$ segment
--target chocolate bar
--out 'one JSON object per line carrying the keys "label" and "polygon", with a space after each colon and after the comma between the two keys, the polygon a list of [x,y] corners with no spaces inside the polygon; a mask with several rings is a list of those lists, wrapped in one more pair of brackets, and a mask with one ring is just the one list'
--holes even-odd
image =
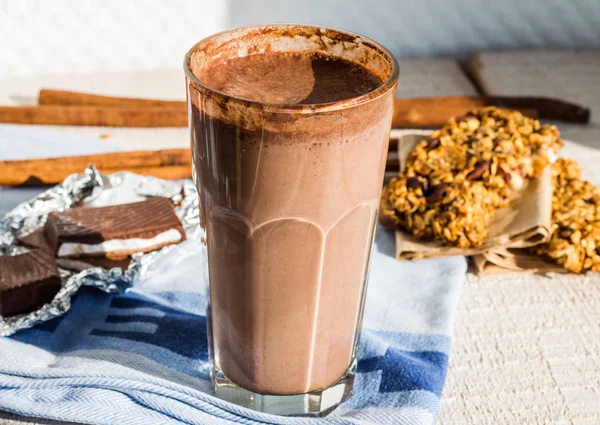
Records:
{"label": "chocolate bar", "polygon": [[35,248],[43,249],[49,251],[53,251],[45,236],[44,230],[43,229],[38,229],[27,235],[22,237],[18,238],[20,244],[31,249],[37,249]]}
{"label": "chocolate bar", "polygon": [[49,214],[45,227],[45,234],[57,257],[104,257],[114,259],[122,259],[134,253],[151,251],[185,240],[185,233],[170,200],[166,198],[153,198],[142,202],[105,207],[91,208],[80,207]]}
{"label": "chocolate bar", "polygon": [[[98,267],[105,269],[119,268],[124,271],[127,270],[131,262],[131,258],[127,257],[123,259],[111,259],[103,257],[88,257],[84,259],[60,258],[56,260],[57,265],[64,269],[78,272],[86,269]],[[43,229],[39,229],[17,240],[20,244],[31,249],[44,249],[54,254],[45,236]]]}
{"label": "chocolate bar", "polygon": [[46,249],[34,249],[26,253],[13,256],[6,255],[0,256],[0,316],[7,317],[32,311],[51,301],[61,288],[60,276],[52,254]]}

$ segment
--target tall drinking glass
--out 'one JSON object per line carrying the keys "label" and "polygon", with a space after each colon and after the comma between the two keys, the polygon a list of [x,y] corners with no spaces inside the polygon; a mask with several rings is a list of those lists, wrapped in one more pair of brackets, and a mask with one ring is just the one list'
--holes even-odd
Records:
{"label": "tall drinking glass", "polygon": [[[271,25],[232,30],[203,39],[186,54],[185,65],[194,172],[200,198],[201,225],[206,231],[210,296],[208,322],[214,388],[218,397],[259,411],[292,415],[322,415],[349,397],[352,388],[370,258],[385,166],[398,72],[397,62],[385,48],[364,37],[340,30],[304,25]],[[260,92],[232,96],[227,85],[248,78],[248,90],[262,81],[250,76],[281,72],[297,77],[275,79]],[[375,86],[355,97],[341,94],[362,75],[375,78]],[[231,75],[218,73],[229,61],[252,56],[248,66]],[[311,95],[330,88],[341,98],[319,103],[311,101]],[[353,66],[351,73],[335,75],[337,63]]]}

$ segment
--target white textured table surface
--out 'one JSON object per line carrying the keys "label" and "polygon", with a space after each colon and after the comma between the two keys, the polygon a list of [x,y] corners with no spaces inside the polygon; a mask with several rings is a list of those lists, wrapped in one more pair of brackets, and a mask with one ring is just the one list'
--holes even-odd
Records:
{"label": "white textured table surface", "polygon": [[[584,277],[568,275],[542,276],[505,276],[481,278],[468,274],[458,312],[452,356],[438,420],[441,425],[476,425],[495,424],[510,425],[545,424],[600,425],[600,274],[589,274]],[[126,74],[85,77],[48,77],[0,82],[0,104],[32,101],[40,85],[126,95],[150,95],[169,98],[183,98],[183,79],[178,71],[162,71],[133,76]],[[189,142],[186,129],[167,129],[145,130],[88,128],[68,128],[59,130],[96,138],[106,131],[114,136],[108,141],[122,148],[157,148],[171,146],[186,146]],[[587,178],[600,184],[600,134],[597,135],[598,145],[570,143],[566,151],[583,164]],[[424,87],[425,95],[469,94],[470,88],[461,89],[463,80],[453,74],[450,78],[458,78],[460,86],[451,82],[440,82],[436,88]],[[0,413],[0,424],[13,425],[28,423],[56,424],[50,421],[39,421]],[[404,79],[421,85],[410,71],[421,72],[422,64],[408,64]],[[438,81],[445,74],[432,72]],[[451,65],[440,63],[440,67],[454,69]]]}
{"label": "white textured table surface", "polygon": [[[504,276],[480,278],[468,275],[459,308],[450,368],[438,421],[442,425],[509,424],[600,425],[600,273],[591,273],[584,276],[567,275],[535,276]],[[582,165],[584,177],[600,186],[600,51],[528,51],[519,52],[486,53],[480,55],[480,78],[489,94],[554,96],[580,103],[592,109],[592,123],[588,125],[558,125],[564,136],[573,140],[563,151],[563,156],[571,156]]]}

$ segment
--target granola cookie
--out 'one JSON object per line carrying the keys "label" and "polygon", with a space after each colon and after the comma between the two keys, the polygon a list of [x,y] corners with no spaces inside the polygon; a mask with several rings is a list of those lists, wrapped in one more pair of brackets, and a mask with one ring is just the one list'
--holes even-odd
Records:
{"label": "granola cookie", "polygon": [[524,116],[518,112],[491,107],[487,107],[453,119],[449,123],[416,146],[407,159],[405,168],[397,177],[390,180],[382,195],[380,220],[385,226],[403,229],[422,239],[436,240],[445,244],[464,248],[481,245],[487,235],[489,221],[495,210],[508,205],[514,192],[522,187],[525,179],[538,177],[546,165],[554,161],[563,143],[555,126],[541,125],[538,121]]}
{"label": "granola cookie", "polygon": [[581,170],[578,164],[570,159],[559,159],[552,167],[554,190],[552,205],[552,234],[549,242],[533,248],[535,252],[548,257],[565,268],[576,273],[589,270],[594,271],[600,271],[600,189],[588,182],[581,179]]}

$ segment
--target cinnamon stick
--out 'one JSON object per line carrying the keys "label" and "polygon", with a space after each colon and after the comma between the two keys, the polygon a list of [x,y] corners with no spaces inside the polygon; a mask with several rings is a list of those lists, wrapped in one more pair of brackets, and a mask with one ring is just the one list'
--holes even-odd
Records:
{"label": "cinnamon stick", "polygon": [[185,108],[168,108],[160,106],[147,107],[72,105],[44,105],[40,106],[0,106],[0,123],[59,125],[90,126],[135,127],[187,127],[187,112]]}
{"label": "cinnamon stick", "polygon": [[[188,179],[192,177],[191,166],[160,166],[158,167],[131,167],[115,169],[111,168],[99,168],[99,171],[105,174],[111,174],[124,171],[132,172],[140,175],[151,176],[167,180],[171,180]],[[36,186],[45,185],[53,185],[62,182],[69,174],[65,173],[61,170],[51,170],[50,172],[46,171],[41,178],[40,175],[32,175],[23,180],[18,180],[15,178],[5,180],[4,176],[0,177],[0,185]],[[79,173],[83,172],[83,168],[77,172]]]}
{"label": "cinnamon stick", "polygon": [[[112,174],[117,172],[126,171],[132,172],[141,175],[146,175],[168,180],[188,179],[192,177],[191,167],[185,166],[163,166],[161,167],[137,167],[121,169],[102,168],[98,170],[106,174]],[[53,185],[61,182],[69,175],[58,171],[56,173],[44,174],[43,179],[37,176],[32,175],[25,179],[18,180],[14,178],[12,179],[6,179],[5,176],[0,176],[0,185],[27,186]],[[384,177],[384,183],[386,183],[392,178],[398,175],[398,170],[391,171],[386,169]],[[81,173],[83,170],[79,170]]]}
{"label": "cinnamon stick", "polygon": [[0,161],[0,185],[43,184],[55,184],[60,182],[69,175],[75,173],[80,173],[92,162],[100,171],[108,173],[119,171],[130,171],[142,174],[146,174],[167,179],[189,178],[191,174],[191,153],[189,149],[170,149],[158,151],[139,151],[80,156],[26,160]]}
{"label": "cinnamon stick", "polygon": [[[393,120],[393,127],[432,127],[444,125],[451,117],[465,114],[471,110],[486,105],[482,98],[457,97],[450,98],[396,99]],[[70,91],[42,89],[39,94],[39,105],[87,105],[123,107],[159,107],[180,108],[184,111],[187,107],[185,102],[168,101],[134,98],[130,98],[103,96]]]}
{"label": "cinnamon stick", "polygon": [[537,111],[537,115],[541,118],[545,119],[579,123],[588,123],[590,119],[591,113],[589,108],[557,99],[544,97],[520,97],[498,96],[485,96],[486,105],[491,105],[503,108],[514,109],[519,109],[525,107]]}
{"label": "cinnamon stick", "polygon": [[[102,173],[110,174],[120,171],[129,171],[144,175],[149,175],[165,179],[175,179],[190,178],[192,174],[191,154],[189,149],[170,149],[157,151],[137,151],[81,156],[24,160],[0,161],[0,185],[33,185],[56,184],[62,182],[69,174],[80,173],[90,164],[94,164]],[[392,150],[388,154],[386,166],[386,178],[397,174],[399,169],[398,154]]]}
{"label": "cinnamon stick", "polygon": [[[394,107],[394,112],[392,121],[394,127],[440,127],[446,124],[451,118],[464,115],[473,110],[488,106],[488,102],[486,98],[478,97],[443,97],[441,98],[425,98],[403,99],[396,99]],[[534,118],[538,118],[538,114],[535,109],[522,106],[518,107],[515,105],[514,109],[521,111],[525,115]]]}
{"label": "cinnamon stick", "polygon": [[[590,115],[590,109],[558,99],[539,97],[521,97],[499,96],[475,97],[459,97],[444,97],[396,99],[393,120],[393,127],[438,127],[444,125],[450,118],[466,114],[468,111],[486,106],[506,107],[519,110],[526,115],[535,118],[552,119],[573,122],[585,123],[589,121]],[[39,105],[87,105],[125,107],[137,108],[146,107],[160,107],[185,110],[187,104],[183,101],[174,101],[104,96],[68,91],[41,89],[39,96]]]}
{"label": "cinnamon stick", "polygon": [[120,97],[105,96],[72,91],[48,89],[42,89],[39,91],[38,102],[39,105],[67,105],[108,106],[131,107],[154,107],[179,108],[186,109],[186,101],[180,101],[162,100]]}

